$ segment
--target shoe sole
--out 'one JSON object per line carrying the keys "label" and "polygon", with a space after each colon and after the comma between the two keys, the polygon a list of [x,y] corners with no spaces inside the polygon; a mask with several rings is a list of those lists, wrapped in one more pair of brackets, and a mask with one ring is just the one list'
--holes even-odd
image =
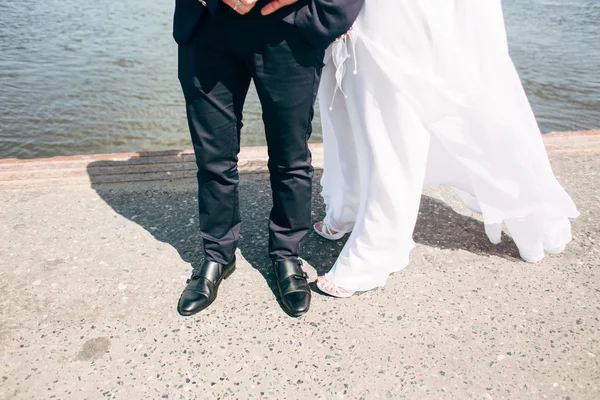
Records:
{"label": "shoe sole", "polygon": [[215,285],[215,299],[204,307],[199,309],[192,312],[187,312],[179,310],[178,306],[177,309],[178,313],[182,316],[191,316],[196,314],[204,310],[214,303],[218,295],[218,291],[221,283],[224,279],[225,280],[231,276],[236,269],[236,264],[234,264],[229,270],[225,272]]}

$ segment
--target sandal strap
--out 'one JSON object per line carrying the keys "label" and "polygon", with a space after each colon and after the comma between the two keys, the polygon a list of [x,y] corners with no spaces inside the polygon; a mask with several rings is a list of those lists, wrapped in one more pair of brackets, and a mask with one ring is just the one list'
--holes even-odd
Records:
{"label": "sandal strap", "polygon": [[322,222],[321,220],[321,227],[320,232],[329,235],[333,235],[335,234],[331,227],[328,225],[324,219]]}
{"label": "sandal strap", "polygon": [[325,277],[325,283],[322,285],[325,292],[333,296],[338,295],[347,295],[345,294],[351,295],[355,292],[353,291],[349,291],[339,286],[334,284],[331,282]]}

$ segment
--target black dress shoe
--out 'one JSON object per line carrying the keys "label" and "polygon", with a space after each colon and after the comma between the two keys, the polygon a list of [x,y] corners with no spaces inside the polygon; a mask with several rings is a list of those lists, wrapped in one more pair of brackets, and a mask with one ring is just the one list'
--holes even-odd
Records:
{"label": "black dress shoe", "polygon": [[177,309],[180,315],[185,316],[190,316],[203,310],[213,303],[217,296],[218,289],[221,281],[228,278],[234,271],[236,267],[234,258],[232,262],[226,265],[211,261],[204,261],[200,267],[194,270],[186,288],[183,292],[179,300]]}
{"label": "black dress shoe", "polygon": [[308,276],[301,268],[302,262],[297,259],[287,259],[289,260],[273,262],[273,265],[281,298],[281,302],[287,312],[291,315],[297,317],[303,315],[309,310],[311,298],[311,292],[307,280]]}

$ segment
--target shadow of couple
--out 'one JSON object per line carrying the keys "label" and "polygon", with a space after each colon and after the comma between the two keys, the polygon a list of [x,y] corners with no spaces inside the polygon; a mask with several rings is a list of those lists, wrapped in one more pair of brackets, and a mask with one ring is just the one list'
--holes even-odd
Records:
{"label": "shadow of couple", "polygon": [[[134,189],[128,189],[122,184],[112,184],[95,181],[94,175],[90,174],[93,189],[114,211],[148,231],[155,239],[169,244],[177,250],[182,260],[195,267],[202,261],[203,253],[198,226],[198,206],[196,179],[182,179],[174,183],[155,181],[149,184],[133,185]],[[441,249],[462,250],[481,255],[492,255],[510,259],[518,259],[518,252],[513,241],[504,234],[502,244],[494,245],[488,241],[481,221],[458,213],[445,203],[423,194],[418,222],[413,236],[416,243]],[[271,204],[271,193],[268,175],[264,173],[241,174],[239,191],[242,222],[239,246],[241,253],[251,266],[262,274],[274,295],[279,301],[278,290],[268,253],[268,220]],[[333,265],[347,237],[337,242],[328,241],[311,231],[303,240],[300,257],[315,267],[319,275],[326,273]],[[318,191],[319,187],[316,183],[313,187],[313,220],[318,221],[324,217],[324,205]],[[321,171],[316,170],[314,182],[319,182]],[[98,161],[89,167],[99,167],[106,161]]]}

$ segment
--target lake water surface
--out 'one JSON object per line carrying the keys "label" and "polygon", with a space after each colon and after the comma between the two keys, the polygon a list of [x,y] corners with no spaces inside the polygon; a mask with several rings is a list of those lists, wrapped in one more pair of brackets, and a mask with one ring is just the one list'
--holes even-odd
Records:
{"label": "lake water surface", "polygon": [[[0,158],[12,157],[25,158],[87,153],[103,153],[190,148],[183,99],[177,79],[176,64],[176,47],[171,37],[173,2],[153,0],[48,0],[42,1],[0,0]],[[504,0],[504,6],[512,54],[543,132],[600,128],[600,0]],[[259,107],[255,94],[251,92],[245,108],[243,145],[263,145],[264,141]],[[317,114],[313,141],[320,141],[319,119]]]}

